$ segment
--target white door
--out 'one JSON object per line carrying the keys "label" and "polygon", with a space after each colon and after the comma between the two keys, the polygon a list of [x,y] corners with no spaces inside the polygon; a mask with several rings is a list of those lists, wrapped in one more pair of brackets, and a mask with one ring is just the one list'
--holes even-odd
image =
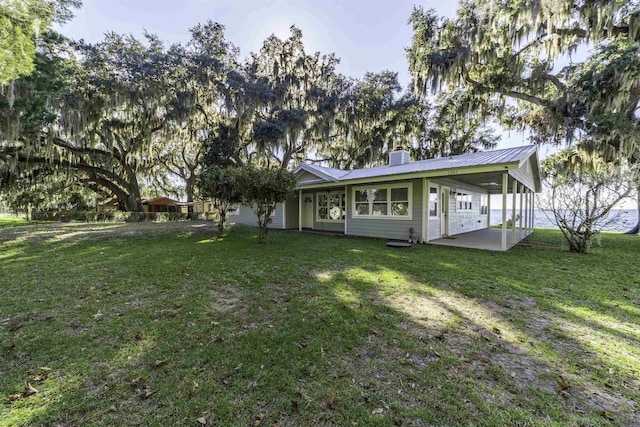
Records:
{"label": "white door", "polygon": [[448,187],[441,187],[441,236],[444,237],[449,235],[449,221],[450,195],[450,191]]}
{"label": "white door", "polygon": [[302,202],[303,203],[302,210],[302,228],[313,228],[313,215],[314,211],[313,194],[307,194],[302,196]]}

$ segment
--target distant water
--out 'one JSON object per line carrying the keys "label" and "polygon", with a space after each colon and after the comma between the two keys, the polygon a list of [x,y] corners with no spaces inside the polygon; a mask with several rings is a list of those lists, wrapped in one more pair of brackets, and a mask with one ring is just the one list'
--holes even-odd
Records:
{"label": "distant water", "polygon": [[[616,210],[612,210],[611,216],[616,218],[611,224],[604,228],[604,231],[626,232],[636,225],[638,218],[637,210],[625,210],[620,209]],[[557,229],[556,225],[548,219],[544,212],[540,210],[535,210],[535,222],[534,227],[536,228]],[[502,223],[502,211],[491,209],[491,225],[497,225]],[[507,219],[510,219],[510,211],[508,208],[507,213]],[[550,216],[552,219],[552,214],[548,213]],[[518,214],[518,209],[516,211]]]}

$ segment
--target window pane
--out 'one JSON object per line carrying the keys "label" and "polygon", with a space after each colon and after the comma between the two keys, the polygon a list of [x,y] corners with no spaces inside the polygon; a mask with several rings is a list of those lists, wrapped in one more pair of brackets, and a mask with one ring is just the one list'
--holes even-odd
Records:
{"label": "window pane", "polygon": [[321,219],[328,219],[328,212],[327,208],[320,208],[318,211],[318,218]]}
{"label": "window pane", "polygon": [[373,210],[372,214],[376,216],[386,216],[387,214],[387,203],[373,203]]}
{"label": "window pane", "polygon": [[321,194],[319,195],[318,196],[318,206],[325,207],[327,206],[327,195],[325,194]]}
{"label": "window pane", "polygon": [[364,189],[366,190],[356,190],[355,193],[355,201],[358,202],[366,202],[369,200],[368,197],[368,190]]}
{"label": "window pane", "polygon": [[391,201],[408,201],[408,188],[392,188],[391,191]]}
{"label": "window pane", "polygon": [[340,200],[341,196],[340,194],[332,194],[331,197],[330,203],[330,207],[338,206],[339,208],[340,204]]}
{"label": "window pane", "polygon": [[374,202],[379,201],[386,201],[387,199],[387,189],[372,189],[372,193],[373,199]]}
{"label": "window pane", "polygon": [[355,209],[356,207],[355,214],[358,215],[368,215],[369,213],[369,204],[367,203],[356,203]]}
{"label": "window pane", "polygon": [[395,202],[391,204],[391,214],[393,215],[404,216],[408,216],[408,203],[404,202]]}
{"label": "window pane", "polygon": [[433,217],[437,217],[438,207],[438,192],[437,188],[431,187],[430,186],[429,201],[429,216]]}

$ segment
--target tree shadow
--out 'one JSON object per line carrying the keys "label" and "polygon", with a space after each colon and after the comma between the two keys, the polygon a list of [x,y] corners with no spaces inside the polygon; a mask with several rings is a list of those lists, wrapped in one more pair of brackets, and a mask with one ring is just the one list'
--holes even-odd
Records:
{"label": "tree shadow", "polygon": [[[5,317],[22,316],[1,327],[0,340],[7,361],[0,383],[0,394],[19,392],[31,372],[44,365],[54,369],[37,395],[3,406],[2,416],[18,425],[147,424],[196,424],[199,417],[209,424],[351,425],[501,424],[608,423],[599,411],[606,410],[619,424],[632,423],[636,408],[624,406],[638,395],[631,387],[639,378],[631,360],[616,365],[598,355],[584,338],[566,331],[563,338],[548,331],[567,322],[583,323],[582,317],[561,308],[574,303],[567,290],[545,297],[548,274],[522,274],[538,264],[526,261],[526,251],[496,255],[429,247],[400,252],[384,248],[381,241],[339,239],[327,236],[307,236],[294,233],[270,233],[268,246],[255,245],[252,230],[238,229],[214,245],[197,244],[206,236],[132,236],[126,239],[90,238],[64,243],[54,264],[46,250],[59,244],[43,243],[40,249],[25,249],[25,260],[15,259],[4,269],[9,276],[38,264],[50,281],[44,288],[31,276],[27,287],[0,278],[0,284],[11,296],[0,304]],[[603,378],[592,378],[589,368],[616,369],[619,381],[605,390]],[[591,320],[588,326],[613,340],[621,338],[615,329]],[[567,390],[560,390],[556,381],[560,374],[572,384]],[[77,274],[77,280],[56,280],[56,276]],[[571,275],[571,263],[558,262]]]}

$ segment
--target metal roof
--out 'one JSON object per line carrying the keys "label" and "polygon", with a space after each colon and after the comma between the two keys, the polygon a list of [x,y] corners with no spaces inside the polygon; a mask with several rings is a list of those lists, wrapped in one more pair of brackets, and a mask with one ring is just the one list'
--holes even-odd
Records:
{"label": "metal roof", "polygon": [[517,163],[521,163],[537,152],[537,148],[534,144],[518,147],[439,158],[406,163],[401,165],[389,166],[382,166],[348,171],[307,164],[300,165],[297,171],[303,169],[320,176],[326,175],[331,178],[326,181],[346,181],[395,175],[401,174],[425,172],[491,165],[499,165]]}

